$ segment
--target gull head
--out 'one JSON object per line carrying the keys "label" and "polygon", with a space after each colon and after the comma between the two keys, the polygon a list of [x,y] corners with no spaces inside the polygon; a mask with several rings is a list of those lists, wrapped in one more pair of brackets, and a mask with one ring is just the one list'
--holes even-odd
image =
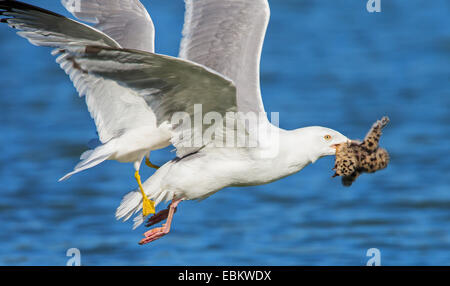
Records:
{"label": "gull head", "polygon": [[339,132],[332,129],[327,128],[323,127],[316,127],[317,133],[317,137],[313,140],[317,143],[317,147],[319,148],[318,152],[320,153],[320,157],[332,155],[335,155],[336,153],[337,146],[343,143],[350,141],[348,138]]}
{"label": "gull head", "polygon": [[320,158],[326,156],[335,155],[336,153],[337,146],[343,143],[350,141],[348,138],[339,132],[329,128],[316,126],[312,127],[308,127],[303,130],[307,131],[310,147],[314,152],[315,157]]}

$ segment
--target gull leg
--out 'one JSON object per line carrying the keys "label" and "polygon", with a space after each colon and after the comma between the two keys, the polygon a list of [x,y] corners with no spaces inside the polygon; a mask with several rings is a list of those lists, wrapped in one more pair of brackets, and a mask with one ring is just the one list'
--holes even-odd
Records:
{"label": "gull leg", "polygon": [[149,157],[146,157],[146,161],[145,162],[147,166],[151,168],[158,169],[160,168],[160,166],[154,165],[154,164],[150,162]]}
{"label": "gull leg", "polygon": [[[173,216],[176,211],[178,205],[181,201],[181,199],[177,199],[177,200],[174,199],[167,210],[166,211],[168,212],[163,211],[154,216],[158,218],[158,222],[163,220],[167,214],[167,220],[165,224],[164,223],[162,227],[155,228],[150,230],[145,233],[144,234],[145,238],[140,241],[139,244],[142,245],[152,242],[166,235],[170,232]],[[152,225],[157,222],[152,221],[152,218],[150,218],[149,223],[151,220]]]}
{"label": "gull leg", "polygon": [[[154,225],[162,221],[167,219],[169,214],[170,208],[170,204],[169,207],[155,214],[149,218],[146,224],[146,227],[149,227]],[[176,213],[177,209],[175,206],[174,213]],[[145,234],[144,235],[145,237]]]}
{"label": "gull leg", "polygon": [[140,189],[143,201],[143,214],[144,216],[148,216],[150,214],[154,214],[155,212],[155,206],[153,201],[149,200],[147,196],[144,191],[139,173],[138,169],[135,173],[135,177]]}

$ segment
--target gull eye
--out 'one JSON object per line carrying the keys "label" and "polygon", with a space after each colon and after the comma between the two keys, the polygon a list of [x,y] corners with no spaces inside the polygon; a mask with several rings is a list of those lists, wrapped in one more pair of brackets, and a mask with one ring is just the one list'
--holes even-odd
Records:
{"label": "gull eye", "polygon": [[324,139],[328,141],[332,139],[332,136],[330,135],[326,135],[325,134]]}

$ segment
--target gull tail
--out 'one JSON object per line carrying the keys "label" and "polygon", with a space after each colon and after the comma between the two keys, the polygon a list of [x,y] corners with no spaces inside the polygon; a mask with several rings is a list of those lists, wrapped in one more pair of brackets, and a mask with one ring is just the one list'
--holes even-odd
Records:
{"label": "gull tail", "polygon": [[[173,198],[175,192],[162,189],[161,184],[166,175],[169,171],[174,162],[170,161],[157,170],[152,176],[143,183],[143,187],[145,192],[149,199],[153,200],[155,203],[155,207],[163,201],[167,202]],[[117,220],[121,220],[126,221],[132,216],[136,214],[142,210],[142,196],[139,190],[134,190],[123,197],[122,201],[116,211],[115,215]],[[134,222],[133,229],[135,229],[143,223],[145,218],[141,213],[134,218]]]}
{"label": "gull tail", "polygon": [[106,144],[102,145],[98,147],[93,150],[89,150],[83,153],[80,158],[81,162],[76,165],[73,171],[60,178],[59,181],[60,182],[69,178],[73,175],[82,171],[93,167],[103,162],[108,159],[114,154],[115,150],[113,141],[111,141]]}

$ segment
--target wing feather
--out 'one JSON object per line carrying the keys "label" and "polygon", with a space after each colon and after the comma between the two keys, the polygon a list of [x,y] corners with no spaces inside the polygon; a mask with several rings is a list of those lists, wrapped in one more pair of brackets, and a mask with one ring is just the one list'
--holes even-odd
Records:
{"label": "wing feather", "polygon": [[95,44],[116,47],[121,47],[117,42],[103,33],[93,28],[60,15],[44,9],[17,1],[0,1],[0,12],[1,22],[6,23],[11,27],[19,30],[18,34],[23,37],[29,40],[32,44],[40,46],[58,47],[62,46]]}
{"label": "wing feather", "polygon": [[60,0],[65,8],[80,20],[95,24],[95,27],[114,39],[124,48],[136,49],[150,52],[154,52],[154,38],[155,34],[154,27],[152,20],[146,9],[139,0]]}
{"label": "wing feather", "polygon": [[[236,88],[232,81],[213,70],[194,62],[137,50],[122,49],[119,44],[98,30],[48,11],[16,1],[0,1],[0,19],[12,27],[18,29],[23,36],[33,43],[40,46],[56,47],[52,53],[57,56],[57,62],[69,76],[81,96],[85,96],[88,109],[95,121],[100,139],[104,143],[132,129],[147,126],[154,127],[171,120],[174,114],[181,112],[189,118],[188,122],[193,124],[197,117],[203,120],[205,113],[214,112],[223,117],[229,112],[235,112],[237,104],[236,97]],[[205,130],[202,120],[200,125],[174,124],[174,134],[191,134],[187,136],[174,136],[171,141],[177,149],[177,155],[181,157],[202,148],[207,142],[203,142],[198,146],[191,145],[192,149],[181,143],[191,140]],[[200,111],[196,109],[196,105],[201,105]]]}
{"label": "wing feather", "polygon": [[[127,98],[126,102],[131,103],[137,99],[142,107],[142,100],[148,108],[154,112],[158,125],[167,122],[174,126],[174,134],[181,134],[185,136],[174,136],[172,143],[177,149],[177,155],[181,157],[200,149],[209,142],[201,141],[199,146],[194,143],[194,136],[201,136],[206,129],[202,120],[200,125],[194,125],[195,118],[203,119],[207,113],[214,112],[225,118],[227,113],[236,111],[236,89],[233,83],[219,74],[198,64],[172,57],[135,50],[93,46],[85,47],[70,47],[59,51],[65,59],[73,62],[71,69],[75,67],[78,71],[100,79],[114,82],[123,88],[130,89],[139,96],[132,98]],[[181,118],[183,125],[173,119],[175,113],[183,113]],[[221,136],[219,129],[217,136]]]}
{"label": "wing feather", "polygon": [[214,70],[233,80],[237,88],[237,96],[238,110],[245,113],[250,112],[264,112],[264,107],[261,99],[259,69],[262,47],[270,15],[270,10],[267,0],[185,0],[186,4],[185,22],[183,30],[183,37],[180,50],[180,57],[201,64]]}
{"label": "wing feather", "polygon": [[[131,89],[119,85],[111,80],[107,80],[97,76],[90,75],[79,70],[72,60],[65,54],[59,56],[56,60],[59,65],[69,76],[80,96],[85,96],[87,107],[96,125],[100,141],[104,143],[123,134],[124,130],[129,130],[136,126],[142,127],[148,125],[152,127],[156,126],[156,120],[154,114],[141,97],[140,102],[137,93]],[[27,39],[34,45],[52,47],[57,47],[51,54],[56,55],[60,54],[60,48],[93,44],[121,48],[117,42],[96,29],[47,10],[17,1],[0,1],[0,7],[1,21],[18,30],[18,34]],[[129,104],[132,100],[134,100],[134,104]]]}

